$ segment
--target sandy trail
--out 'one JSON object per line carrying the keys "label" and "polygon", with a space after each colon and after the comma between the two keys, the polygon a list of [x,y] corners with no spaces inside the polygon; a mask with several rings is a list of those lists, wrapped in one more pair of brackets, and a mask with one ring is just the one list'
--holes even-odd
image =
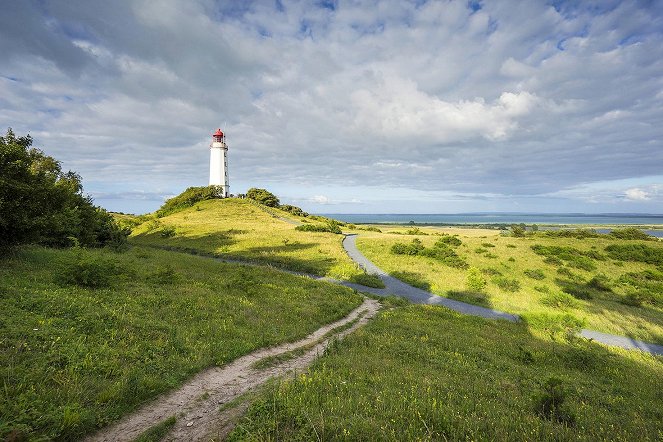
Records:
{"label": "sandy trail", "polygon": [[[175,391],[165,394],[114,424],[85,439],[87,441],[131,441],[146,430],[173,415],[177,415],[177,422],[165,440],[181,440],[192,441],[204,439],[209,441],[209,436],[223,436],[232,429],[234,420],[242,414],[248,404],[243,403],[222,412],[218,412],[221,405],[229,402],[274,377],[303,370],[319,355],[325,350],[331,340],[344,337],[363,325],[378,312],[380,305],[376,300],[366,299],[360,306],[340,320],[320,328],[302,340],[270,348],[258,350],[242,357],[222,367],[216,367],[204,370]],[[262,369],[253,367],[255,363],[267,357],[274,356],[302,348],[306,349],[302,354],[274,365]],[[335,332],[337,328],[347,325],[352,322],[351,327]]]}

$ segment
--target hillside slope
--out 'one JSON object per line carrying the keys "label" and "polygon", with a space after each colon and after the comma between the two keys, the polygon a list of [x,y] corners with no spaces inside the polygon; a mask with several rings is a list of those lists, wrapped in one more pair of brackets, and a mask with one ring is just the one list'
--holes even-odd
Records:
{"label": "hillside slope", "polygon": [[148,221],[134,229],[130,240],[135,244],[173,248],[273,265],[281,268],[348,280],[363,273],[360,268],[348,258],[342,247],[342,236],[324,232],[305,232],[294,230],[297,222],[309,222],[304,218],[298,218],[280,210],[263,208],[248,200],[228,199],[203,201],[192,207],[164,217]]}

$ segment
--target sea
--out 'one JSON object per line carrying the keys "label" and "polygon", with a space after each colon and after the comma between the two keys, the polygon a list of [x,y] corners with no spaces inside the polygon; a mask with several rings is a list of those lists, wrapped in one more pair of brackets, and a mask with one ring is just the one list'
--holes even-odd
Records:
{"label": "sea", "polygon": [[[467,213],[463,214],[322,214],[344,222],[359,224],[403,224],[436,225],[495,224],[517,224],[524,223],[528,225],[535,224],[542,226],[567,225],[578,227],[585,225],[625,225],[656,226],[656,229],[643,229],[646,233],[658,237],[663,237],[663,214],[580,214],[576,213],[558,214],[526,213]],[[601,233],[608,233],[611,229],[596,229]]]}

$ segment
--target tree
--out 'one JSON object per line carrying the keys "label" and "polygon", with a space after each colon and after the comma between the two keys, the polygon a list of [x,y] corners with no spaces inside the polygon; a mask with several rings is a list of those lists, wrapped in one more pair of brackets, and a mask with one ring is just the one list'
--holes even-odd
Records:
{"label": "tree", "polygon": [[94,206],[90,197],[82,195],[81,177],[73,172],[63,172],[58,161],[39,150],[31,147],[32,139],[29,135],[18,138],[10,128],[4,136],[0,136],[0,249],[20,244],[35,243],[51,246],[67,246],[77,244],[84,246],[97,246],[126,241],[126,233],[117,226],[110,215],[104,210]]}
{"label": "tree", "polygon": [[266,206],[273,207],[278,207],[280,203],[278,198],[273,194],[265,189],[257,188],[252,188],[247,191],[246,196],[247,198],[252,199]]}

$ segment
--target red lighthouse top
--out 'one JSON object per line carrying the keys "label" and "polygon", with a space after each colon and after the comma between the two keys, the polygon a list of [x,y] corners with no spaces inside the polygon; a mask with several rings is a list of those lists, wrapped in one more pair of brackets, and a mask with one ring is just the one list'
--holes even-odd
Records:
{"label": "red lighthouse top", "polygon": [[224,133],[219,129],[215,130],[217,131],[213,134],[213,141],[216,142],[222,142],[224,137]]}

